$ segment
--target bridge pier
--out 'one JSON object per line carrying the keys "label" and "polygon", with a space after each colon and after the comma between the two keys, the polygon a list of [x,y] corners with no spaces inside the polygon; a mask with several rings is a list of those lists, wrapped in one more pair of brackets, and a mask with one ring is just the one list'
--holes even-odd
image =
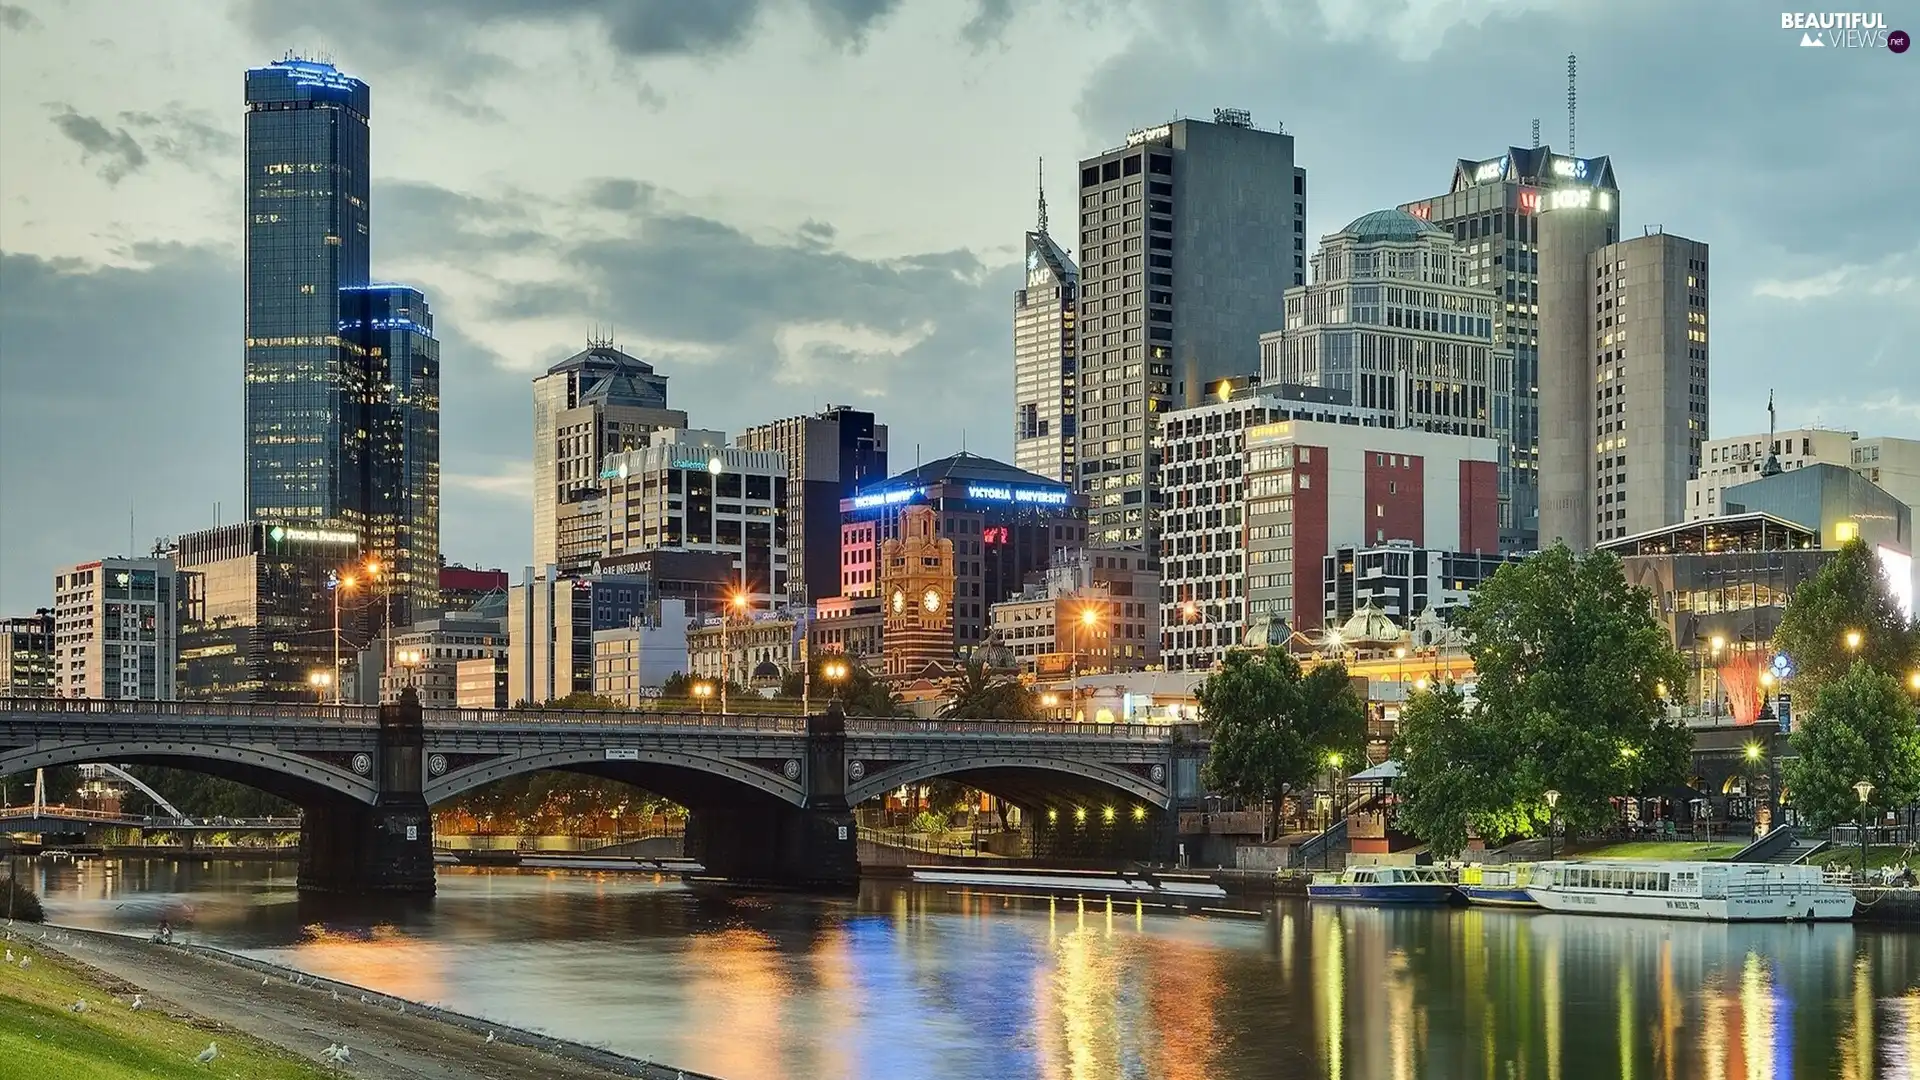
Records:
{"label": "bridge pier", "polygon": [[310,892],[407,894],[432,895],[435,890],[431,815],[423,793],[425,743],[422,706],[411,687],[398,700],[380,705],[375,771],[379,792],[373,806],[343,801],[306,807],[301,834],[299,889]]}
{"label": "bridge pier", "polygon": [[686,852],[711,874],[738,883],[821,890],[844,890],[858,887],[857,829],[846,799],[845,714],[836,701],[822,714],[808,717],[805,808],[770,799],[712,805],[691,812],[686,838]]}

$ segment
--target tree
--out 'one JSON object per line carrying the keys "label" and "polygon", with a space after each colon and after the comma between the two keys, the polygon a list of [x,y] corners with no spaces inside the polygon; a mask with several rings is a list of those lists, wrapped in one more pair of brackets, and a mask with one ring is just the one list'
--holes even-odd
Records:
{"label": "tree", "polygon": [[1782,763],[1784,781],[1793,805],[1810,824],[1822,829],[1857,818],[1861,806],[1853,785],[1864,780],[1874,785],[1869,804],[1882,807],[1904,806],[1920,798],[1920,734],[1914,708],[1898,680],[1860,660],[1839,677],[1821,686],[1810,715],[1800,723],[1789,739],[1797,757]]}
{"label": "tree", "polygon": [[1661,687],[1680,685],[1686,666],[1652,612],[1652,595],[1627,584],[1618,558],[1605,551],[1577,557],[1562,544],[1499,571],[1476,591],[1462,619],[1478,678],[1475,699],[1460,710],[1473,721],[1464,735],[1449,734],[1441,720],[1402,734],[1403,788],[1424,791],[1432,801],[1461,795],[1441,774],[1457,766],[1470,772],[1486,766],[1477,756],[1496,748],[1504,756],[1503,783],[1496,788],[1505,806],[1490,805],[1482,792],[1459,804],[1431,803],[1415,816],[1421,827],[1451,830],[1451,821],[1477,821],[1523,835],[1548,818],[1545,790],[1561,792],[1557,817],[1573,828],[1594,827],[1611,817],[1610,798],[1677,782],[1686,775],[1692,740],[1690,730],[1666,721]]}
{"label": "tree", "polygon": [[1220,669],[1202,682],[1195,692],[1211,744],[1204,775],[1209,789],[1249,800],[1271,800],[1276,807],[1288,791],[1310,784],[1328,765],[1329,756],[1337,753],[1349,761],[1360,761],[1365,741],[1365,705],[1350,683],[1344,663],[1324,663],[1303,674],[1300,664],[1283,650],[1229,651]]}
{"label": "tree", "polygon": [[[1883,672],[1902,678],[1920,665],[1920,627],[1901,612],[1878,559],[1865,542],[1855,539],[1842,546],[1832,559],[1794,591],[1772,640],[1789,657],[1795,672],[1790,684],[1798,700],[1814,701],[1822,685],[1846,675],[1855,660],[1862,660]],[[1849,633],[1859,634],[1858,650],[1848,647]]]}
{"label": "tree", "polygon": [[1403,771],[1394,788],[1398,801],[1398,827],[1423,839],[1439,854],[1452,854],[1464,849],[1470,832],[1482,837],[1501,837],[1529,832],[1532,824],[1529,808],[1539,800],[1538,792],[1516,772],[1512,749],[1480,711],[1470,706],[1461,690],[1450,683],[1413,696],[1402,714],[1395,753]]}
{"label": "tree", "polygon": [[981,662],[969,660],[965,664],[953,687],[953,696],[940,712],[941,717],[965,719],[996,719],[1030,721],[1044,719],[1044,714],[1036,695],[1016,680],[990,672]]}

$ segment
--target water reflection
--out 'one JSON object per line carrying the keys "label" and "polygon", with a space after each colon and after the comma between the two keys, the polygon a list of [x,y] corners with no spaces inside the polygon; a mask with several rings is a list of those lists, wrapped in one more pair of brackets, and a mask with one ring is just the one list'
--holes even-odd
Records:
{"label": "water reflection", "polygon": [[128,861],[33,866],[57,919],[145,933],[166,916],[187,936],[360,984],[732,1078],[870,1077],[1227,1080],[1280,1075],[1350,1080],[1480,1076],[1492,1080],[1771,1080],[1907,1076],[1920,1061],[1920,935],[1841,926],[1722,926],[1488,911],[1409,911],[1282,904],[1263,922],[1178,918],[1129,904],[1085,903],[871,885],[853,900],[710,892],[629,876],[449,871],[432,902],[369,904],[299,898],[289,865]]}

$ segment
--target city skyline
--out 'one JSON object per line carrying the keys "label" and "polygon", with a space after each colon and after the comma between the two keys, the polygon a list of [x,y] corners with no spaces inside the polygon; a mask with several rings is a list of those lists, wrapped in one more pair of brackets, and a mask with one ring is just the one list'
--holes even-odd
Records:
{"label": "city skyline", "polygon": [[[1507,11],[1451,27],[1418,3],[1390,28],[1329,24],[1301,5],[1195,14],[987,4],[967,12],[763,4],[737,25],[707,13],[668,25],[596,10],[457,21],[418,59],[381,40],[392,28],[346,6],[349,32],[290,24],[284,8],[114,14],[0,5],[0,499],[0,611],[46,605],[55,568],[107,554],[141,555],[153,539],[240,518],[241,134],[234,84],[294,41],[327,41],[340,68],[374,86],[392,123],[374,135],[373,264],[430,294],[442,333],[445,548],[449,560],[516,569],[525,563],[531,502],[531,379],[610,322],[623,347],[669,375],[693,426],[729,431],[848,401],[893,427],[893,473],[961,447],[1011,462],[1012,346],[1005,300],[1019,284],[1035,157],[1085,159],[1139,127],[1228,105],[1286,127],[1309,174],[1308,248],[1355,216],[1441,191],[1457,156],[1525,142],[1533,116],[1557,150],[1565,130],[1558,72],[1569,49],[1582,55],[1581,146],[1603,150],[1627,176],[1622,235],[1659,223],[1715,246],[1716,370],[1709,435],[1760,430],[1767,388],[1779,387],[1783,429],[1818,421],[1875,435],[1920,435],[1920,381],[1898,369],[1920,327],[1920,209],[1896,197],[1920,152],[1873,118],[1920,108],[1907,59],[1882,53],[1799,54],[1767,12],[1746,20],[1639,5]],[[1528,91],[1452,109],[1445,124],[1406,116],[1398,101],[1450,101],[1448,54],[1463,50]],[[1631,71],[1664,52],[1684,53],[1715,99],[1677,110]],[[1880,163],[1835,192],[1840,161],[1864,155]],[[557,82],[538,67],[563,55],[595,61]],[[1056,207],[1073,206],[1071,174],[1049,181]],[[1271,81],[1272,70],[1320,84],[1313,94]],[[748,104],[778,85],[784,106],[756,113]],[[60,440],[82,422],[94,433],[81,453]],[[1356,64],[1379,64],[1379,79],[1339,81]],[[1154,79],[1122,75],[1155,49]],[[956,146],[992,164],[953,169]],[[95,377],[76,377],[74,357],[94,357]],[[81,43],[109,35],[150,49]],[[1864,96],[1887,111],[1846,109]]]}

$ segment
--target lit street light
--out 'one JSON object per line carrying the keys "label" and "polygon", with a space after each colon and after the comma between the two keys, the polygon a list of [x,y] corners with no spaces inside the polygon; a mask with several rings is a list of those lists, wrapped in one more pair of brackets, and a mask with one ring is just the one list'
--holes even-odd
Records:
{"label": "lit street light", "polygon": [[690,689],[692,695],[700,701],[702,715],[706,713],[706,702],[714,694],[714,688],[711,683],[703,680],[693,683]]}
{"label": "lit street light", "polygon": [[1863,881],[1866,875],[1868,854],[1867,821],[1868,800],[1875,786],[1864,779],[1852,785],[1861,805],[1861,822],[1860,826],[1861,842],[1861,874]]}
{"label": "lit street light", "polygon": [[1844,640],[1847,649],[1852,653],[1857,653],[1863,644],[1863,634],[1858,630],[1848,630],[1845,634]]}
{"label": "lit street light", "polygon": [[307,682],[314,688],[317,703],[324,703],[327,689],[333,682],[333,675],[320,669],[309,673]]}
{"label": "lit street light", "polygon": [[1554,816],[1561,793],[1555,789],[1548,789],[1542,794],[1549,808],[1549,818],[1547,834],[1548,844],[1548,861],[1552,860],[1554,853]]}
{"label": "lit street light", "polygon": [[850,676],[851,666],[845,659],[829,658],[820,665],[820,676],[830,684],[830,702],[838,699],[840,686]]}

